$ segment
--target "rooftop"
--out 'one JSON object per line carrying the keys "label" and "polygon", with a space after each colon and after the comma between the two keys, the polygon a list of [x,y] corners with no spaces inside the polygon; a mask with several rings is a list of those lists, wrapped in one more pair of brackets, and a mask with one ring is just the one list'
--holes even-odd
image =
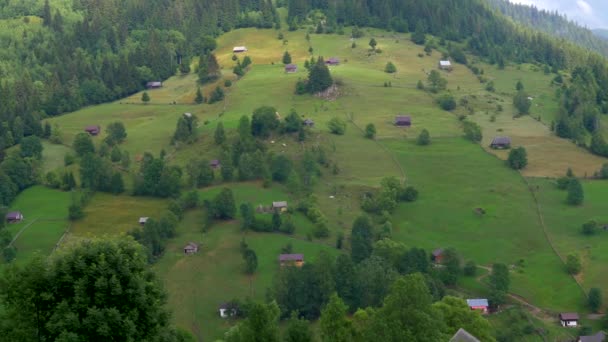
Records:
{"label": "rooftop", "polygon": [[451,66],[451,62],[448,60],[442,60],[439,62],[441,66]]}
{"label": "rooftop", "polygon": [[274,202],[273,201],[272,206],[276,208],[287,207],[287,202],[285,201],[276,201],[278,202]]}
{"label": "rooftop", "polygon": [[581,342],[602,342],[606,341],[607,334],[602,331],[600,331],[594,335],[582,336],[579,337],[580,341]]}
{"label": "rooftop", "polygon": [[488,300],[486,299],[468,299],[466,300],[469,307],[478,307],[485,306],[485,307],[489,306]]}
{"label": "rooftop", "polygon": [[560,313],[559,316],[561,320],[579,320],[579,315],[576,313]]}
{"label": "rooftop", "polygon": [[460,328],[453,336],[449,341],[450,342],[480,342],[480,340],[475,337],[462,328]]}
{"label": "rooftop", "polygon": [[280,254],[279,259],[279,261],[299,261],[304,259],[303,256],[303,254]]}

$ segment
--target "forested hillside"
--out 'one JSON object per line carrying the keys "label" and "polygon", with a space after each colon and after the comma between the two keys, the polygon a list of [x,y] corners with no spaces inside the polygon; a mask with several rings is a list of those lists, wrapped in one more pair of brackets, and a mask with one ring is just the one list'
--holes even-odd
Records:
{"label": "forested hillside", "polygon": [[581,46],[608,57],[608,41],[598,38],[594,32],[577,24],[561,14],[554,12],[539,9],[533,6],[517,4],[512,3],[506,0],[488,0],[488,3],[504,15],[511,18],[516,22],[557,37],[563,38]]}

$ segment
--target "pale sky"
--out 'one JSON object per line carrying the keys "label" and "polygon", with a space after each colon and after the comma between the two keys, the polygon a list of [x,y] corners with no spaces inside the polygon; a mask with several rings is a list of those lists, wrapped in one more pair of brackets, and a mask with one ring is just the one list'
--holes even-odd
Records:
{"label": "pale sky", "polygon": [[608,28],[608,0],[508,0],[512,2],[529,5],[533,5],[540,9],[551,10],[557,10],[560,14],[564,14],[570,19],[575,21],[582,25],[592,29],[595,28]]}

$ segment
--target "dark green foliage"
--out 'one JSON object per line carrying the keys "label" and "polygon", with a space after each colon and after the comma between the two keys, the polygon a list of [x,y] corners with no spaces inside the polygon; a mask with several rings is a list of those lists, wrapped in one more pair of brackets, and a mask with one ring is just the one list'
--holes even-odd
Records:
{"label": "dark green foliage", "polygon": [[438,103],[443,110],[450,111],[455,109],[456,107],[456,102],[454,98],[451,94],[444,94],[440,96],[439,96],[437,100]]}
{"label": "dark green foliage", "polygon": [[251,121],[251,129],[252,135],[258,137],[263,138],[267,138],[270,136],[271,132],[277,129],[279,125],[279,121],[276,114],[277,113],[276,108],[268,106],[262,106],[254,110]]}
{"label": "dark green foliage", "polygon": [[523,91],[524,90],[524,86],[522,82],[518,80],[516,84],[516,87],[515,88],[518,93]]}
{"label": "dark green foliage", "polygon": [[598,288],[592,288],[589,290],[588,297],[588,305],[591,311],[596,312],[598,312],[602,305],[602,293],[600,289]]}
{"label": "dark green foliage", "polygon": [[212,104],[223,100],[225,95],[223,89],[219,86],[218,85],[212,93],[208,101],[209,104]]}
{"label": "dark green foliage", "polygon": [[165,198],[168,197],[174,197],[179,194],[182,171],[178,166],[168,166],[162,158],[154,158],[150,153],[144,153],[140,169],[136,174],[134,182],[134,195],[139,196],[153,196]]}
{"label": "dark green foliage", "polygon": [[373,242],[372,225],[369,216],[363,215],[360,216],[354,221],[351,234],[351,255],[352,259],[355,263],[359,263],[370,256],[373,248],[372,244]]}
{"label": "dark green foliage", "polygon": [[124,192],[124,182],[122,176],[119,172],[115,172],[112,176],[111,181],[110,179],[109,192],[110,192],[114,194],[120,194]]}
{"label": "dark green foliage", "polygon": [[83,209],[81,204],[73,204],[69,206],[68,211],[68,216],[69,220],[73,220],[72,221],[81,219],[85,216],[84,215]]}
{"label": "dark green foliage", "polygon": [[372,50],[375,50],[375,48],[377,45],[377,44],[376,40],[372,37],[369,42],[370,43],[368,43]]}
{"label": "dark green foliage", "polygon": [[189,177],[189,184],[195,188],[209,186],[213,181],[215,177],[213,168],[211,166],[209,161],[205,159],[193,159],[188,163],[187,168],[187,173]]}
{"label": "dark green foliage", "polygon": [[324,61],[322,57],[319,57],[316,63],[312,64],[310,68],[308,80],[308,91],[314,94],[325,90],[333,84],[333,80],[330,74],[329,70]]}
{"label": "dark green foliage", "polygon": [[147,91],[142,92],[141,101],[145,104],[149,103],[151,99]]}
{"label": "dark green foliage", "polygon": [[608,179],[608,163],[604,163],[601,168],[598,175],[600,178],[601,179]]}
{"label": "dark green foliage", "polygon": [[465,276],[472,277],[476,275],[477,271],[477,266],[475,262],[473,261],[468,261],[465,265],[463,269],[463,273]]}
{"label": "dark green foliage", "polygon": [[111,151],[110,154],[110,160],[114,163],[116,163],[122,160],[122,154],[120,149],[118,146],[114,146]]}
{"label": "dark green foliage", "polygon": [[592,136],[591,142],[589,148],[590,151],[595,154],[601,156],[608,157],[608,145],[603,137],[603,136],[600,131],[596,131]]}
{"label": "dark green foliage", "polygon": [[251,249],[247,248],[243,253],[243,257],[245,264],[245,272],[250,275],[254,273],[256,270],[258,266],[258,261],[256,253]]}
{"label": "dark green foliage", "polygon": [[466,56],[462,49],[460,47],[453,45],[450,50],[449,54],[455,62],[465,65],[469,64],[468,63]]}
{"label": "dark green foliage", "polygon": [[[130,231],[129,234],[131,236],[137,241],[144,246],[147,254],[147,259],[149,263],[154,263],[164,253],[168,240],[174,237],[176,233],[175,230],[178,223],[179,216],[174,213],[178,208],[168,208],[172,209],[158,220],[150,217],[143,226]],[[182,211],[181,205],[174,201],[174,205],[178,207],[180,212]]]}
{"label": "dark green foliage", "polygon": [[480,142],[482,139],[482,134],[480,126],[476,123],[471,121],[467,120],[463,121],[463,128],[465,136],[465,138],[473,142]]}
{"label": "dark green foliage", "polygon": [[489,277],[490,287],[490,294],[489,298],[490,304],[493,308],[497,308],[500,305],[505,303],[506,299],[506,295],[509,289],[510,283],[509,271],[506,265],[500,263],[496,263],[492,265],[492,270]]}
{"label": "dark green foliage", "polygon": [[196,88],[197,89],[195,97],[195,103],[200,104],[204,103],[205,100],[202,93],[200,86]]}
{"label": "dark green foliage", "polygon": [[418,21],[416,25],[414,33],[411,35],[411,39],[415,44],[420,45],[424,45],[425,41],[426,41],[425,34],[425,29],[424,24],[422,21]]}
{"label": "dark green foliage", "polygon": [[293,169],[293,163],[289,158],[282,154],[275,156],[272,160],[270,168],[273,180],[280,182],[286,182]]}
{"label": "dark green foliage", "polygon": [[427,89],[433,93],[437,93],[438,92],[446,89],[447,85],[447,80],[441,76],[441,74],[436,70],[432,70],[427,78],[427,84],[428,82],[426,89]]}
{"label": "dark green foliage", "polygon": [[313,336],[312,332],[310,328],[310,324],[307,320],[299,318],[296,312],[292,312],[291,316],[287,324],[287,328],[284,334],[283,341],[286,342],[309,342],[313,341]]}
{"label": "dark green foliage", "polygon": [[234,197],[231,189],[227,188],[223,188],[219,194],[214,197],[212,205],[213,211],[213,216],[218,219],[232,219],[236,217],[236,207]]}
{"label": "dark green foliage", "polygon": [[110,123],[107,127],[106,131],[108,135],[104,140],[107,144],[111,146],[122,143],[126,139],[127,135],[126,130],[122,122],[119,121],[117,122]]}
{"label": "dark green foliage", "polygon": [[485,89],[490,92],[494,92],[495,90],[495,88],[494,81],[490,81],[486,83]]}
{"label": "dark green foliage", "polygon": [[131,239],[114,240],[85,240],[48,259],[37,258],[24,265],[11,267],[1,279],[0,298],[5,314],[3,318],[3,339],[14,341],[60,341],[68,337],[73,341],[102,341],[115,340],[150,341],[172,339],[172,331],[169,320],[169,314],[164,307],[166,298],[159,282],[148,268],[141,247]]}
{"label": "dark green foliage", "polygon": [[20,154],[22,157],[29,158],[41,159],[42,157],[43,146],[42,145],[39,137],[35,136],[29,136],[21,139],[20,150]]}
{"label": "dark green foliage", "polygon": [[221,70],[216,58],[213,53],[208,53],[210,54],[200,56],[199,63],[198,71],[199,83],[203,84],[212,82],[218,79],[221,75]]}
{"label": "dark green foliage", "polygon": [[514,97],[513,102],[514,105],[517,110],[519,115],[524,115],[529,114],[530,109],[532,102],[529,98],[528,94],[525,91],[522,90],[518,91]]}
{"label": "dark green foliage", "polygon": [[575,254],[569,254],[566,259],[566,268],[567,272],[573,275],[576,275],[580,273],[582,269],[582,266],[581,261],[579,256]]}
{"label": "dark green foliage", "polygon": [[332,134],[341,135],[345,134],[346,128],[346,122],[336,117],[333,117],[328,123],[327,125],[329,130]]}
{"label": "dark green foliage", "polygon": [[524,147],[517,147],[519,148],[512,149],[510,150],[509,155],[507,161],[508,165],[513,169],[518,170],[525,168],[528,162],[527,159],[527,153]]}
{"label": "dark green foliage", "polygon": [[353,330],[351,326],[351,321],[347,319],[346,315],[348,307],[336,293],[331,295],[329,302],[323,310],[321,314],[320,323],[321,336],[323,341],[342,342],[348,342],[353,340]]}
{"label": "dark green foliage", "polygon": [[444,267],[441,271],[440,277],[445,285],[451,286],[455,285],[459,277],[462,272],[461,265],[461,259],[456,250],[452,248],[447,248],[443,253],[442,263]]}
{"label": "dark green foliage", "polygon": [[418,145],[425,146],[430,144],[431,142],[430,134],[428,130],[427,129],[423,129],[417,138],[416,142]]}
{"label": "dark green foliage", "polygon": [[597,222],[592,220],[590,220],[582,225],[581,230],[581,232],[585,235],[593,235],[597,233],[599,226]]}
{"label": "dark green foliage", "polygon": [[231,333],[226,334],[224,340],[227,342],[279,342],[278,335],[278,322],[279,310],[275,302],[268,304],[253,303],[248,309],[247,317],[239,327],[239,329]]}
{"label": "dark green foliage", "polygon": [[365,137],[369,139],[374,139],[376,135],[376,129],[374,124],[372,123],[370,123],[366,125],[365,130]]}
{"label": "dark green foliage", "polygon": [[291,56],[288,51],[285,51],[283,55],[282,60],[283,64],[288,64],[292,63],[292,59]]}
{"label": "dark green foliage", "polygon": [[397,68],[396,67],[393,63],[389,61],[386,65],[384,71],[387,73],[393,73],[397,72]]}
{"label": "dark green foliage", "polygon": [[577,206],[582,204],[584,200],[584,191],[582,186],[579,180],[575,178],[571,178],[570,182],[568,183],[567,190],[567,195],[566,202],[570,205]]}
{"label": "dark green foliage", "polygon": [[293,109],[292,109],[285,119],[285,121],[283,127],[284,131],[288,133],[298,132],[302,130],[303,124],[302,120],[295,110]]}
{"label": "dark green foliage", "polygon": [[79,133],[74,137],[73,147],[78,156],[82,156],[88,153],[95,153],[95,148],[92,141],[91,137],[86,133]]}

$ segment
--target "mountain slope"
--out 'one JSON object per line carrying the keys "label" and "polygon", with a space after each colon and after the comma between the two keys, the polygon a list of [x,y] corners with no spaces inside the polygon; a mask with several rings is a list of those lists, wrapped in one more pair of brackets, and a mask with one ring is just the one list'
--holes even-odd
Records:
{"label": "mountain slope", "polygon": [[602,39],[608,40],[608,29],[595,29],[591,31],[596,35],[596,36],[601,38]]}

